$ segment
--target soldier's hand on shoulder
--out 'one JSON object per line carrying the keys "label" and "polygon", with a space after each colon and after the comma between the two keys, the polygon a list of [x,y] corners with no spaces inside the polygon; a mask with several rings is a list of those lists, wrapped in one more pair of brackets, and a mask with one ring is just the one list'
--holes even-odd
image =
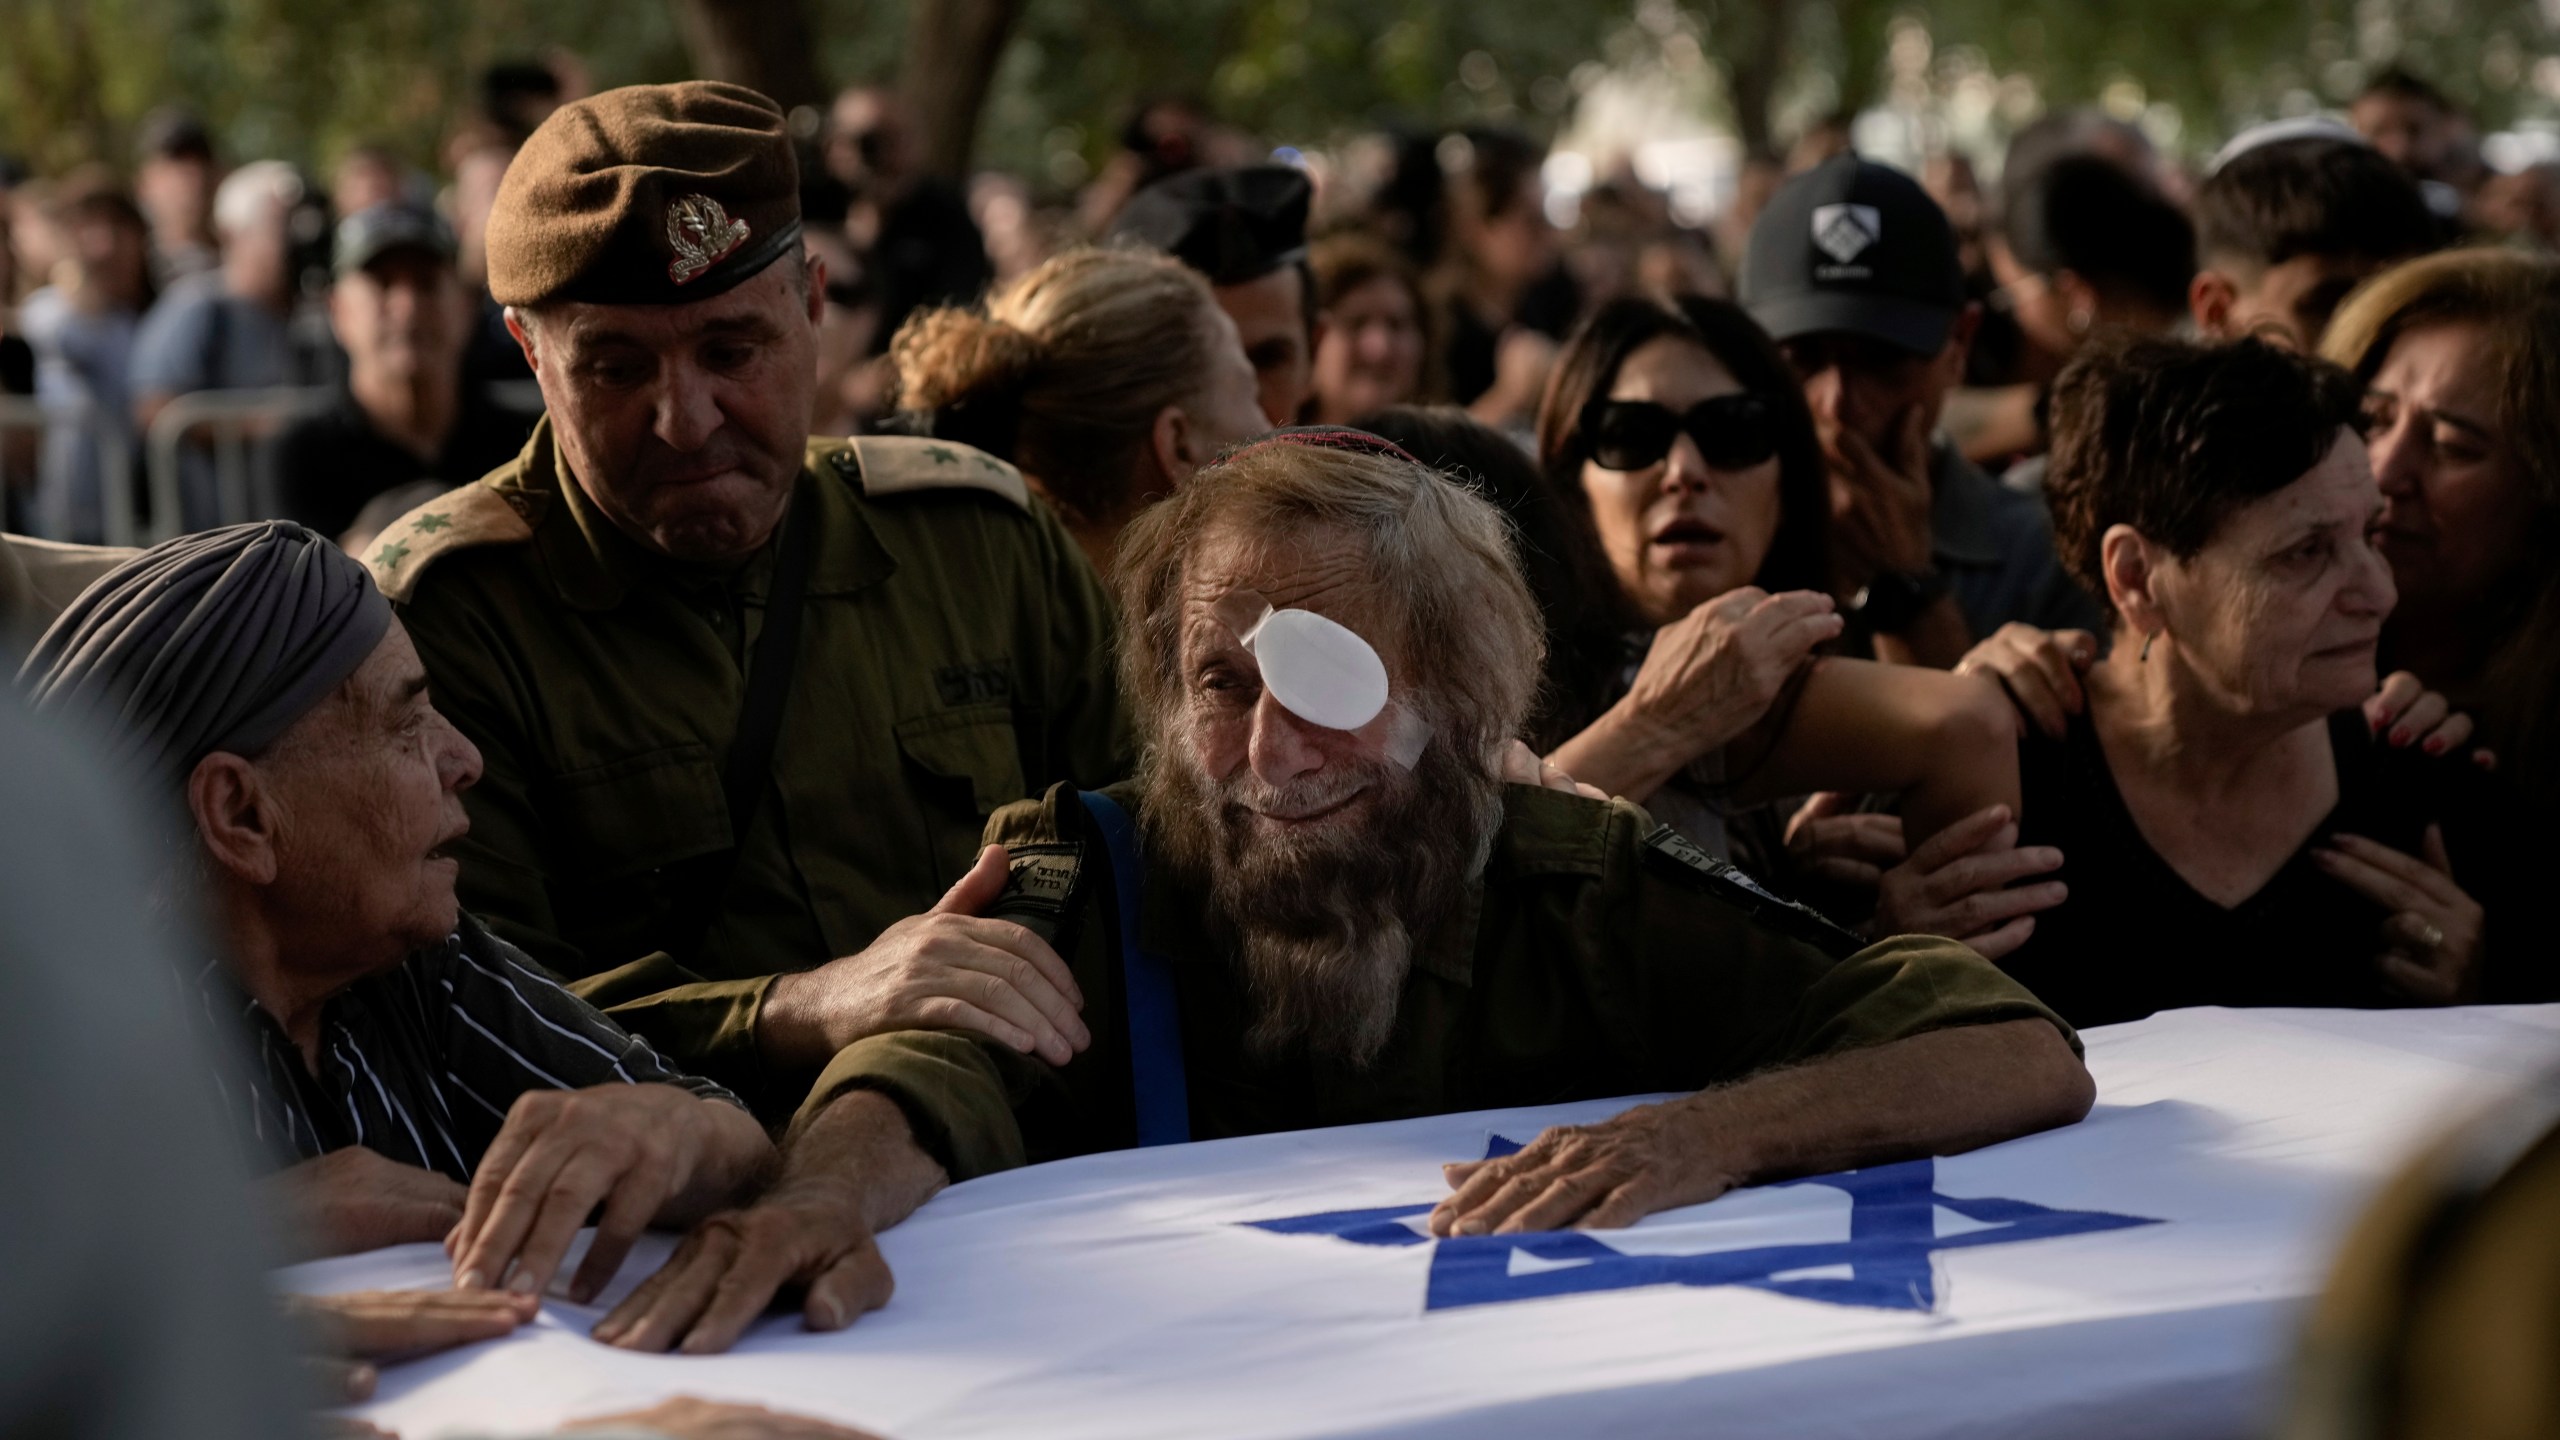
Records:
{"label": "soldier's hand on shoulder", "polygon": [[1006,850],[991,846],[931,911],[893,924],[867,949],[802,974],[781,977],[769,992],[758,1024],[767,1056],[783,1063],[818,1064],[861,1038],[902,1029],[956,1029],[974,1032],[1054,1065],[1064,1065],[1090,1044],[1091,1036],[1079,1015],[1084,999],[1067,965],[1048,943],[1020,924],[980,915],[1002,894],[1008,874]]}

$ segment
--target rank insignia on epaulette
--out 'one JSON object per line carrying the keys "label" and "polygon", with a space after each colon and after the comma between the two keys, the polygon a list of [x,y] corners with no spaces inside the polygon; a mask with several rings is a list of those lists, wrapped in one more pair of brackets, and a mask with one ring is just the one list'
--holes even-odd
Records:
{"label": "rank insignia on epaulette", "polygon": [[1809,906],[1776,894],[1745,872],[1705,850],[1669,825],[1657,825],[1643,840],[1646,858],[1686,885],[1719,898],[1764,925],[1840,958],[1866,946],[1867,940]]}
{"label": "rank insignia on epaulette", "polygon": [[1004,891],[984,913],[987,917],[1009,920],[1033,931],[1063,954],[1071,949],[1076,921],[1080,918],[1084,847],[1081,841],[1013,844],[1007,846],[1009,872]]}

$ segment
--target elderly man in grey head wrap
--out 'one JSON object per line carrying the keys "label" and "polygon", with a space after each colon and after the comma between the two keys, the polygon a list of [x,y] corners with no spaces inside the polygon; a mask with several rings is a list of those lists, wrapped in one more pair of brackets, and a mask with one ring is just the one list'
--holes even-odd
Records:
{"label": "elderly man in grey head wrap", "polygon": [[426,674],[406,634],[360,564],[300,525],[273,521],[188,535],[147,551],[93,583],[46,633],[19,676],[35,705],[95,731],[110,753],[181,802],[225,963],[198,977],[208,1018],[246,1031],[257,1064],[222,1087],[241,1128],[286,1165],[276,1182],[313,1222],[312,1248],[330,1252],[440,1238],[455,1255],[462,1287],[545,1291],[580,1226],[602,1205],[597,1237],[569,1290],[582,1301],[601,1289],[645,1226],[688,1224],[729,1202],[761,1177],[773,1154],[764,1132],[728,1091],[675,1070],[651,1049],[559,986],[458,908],[451,846],[469,828],[459,796],[481,773],[480,754],[428,702]]}

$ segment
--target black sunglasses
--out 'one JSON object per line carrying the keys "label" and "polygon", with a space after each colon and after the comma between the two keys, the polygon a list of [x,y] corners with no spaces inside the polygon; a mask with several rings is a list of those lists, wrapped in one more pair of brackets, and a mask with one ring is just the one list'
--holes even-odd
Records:
{"label": "black sunglasses", "polygon": [[1778,430],[1773,408],[1758,393],[1742,392],[1705,400],[1682,414],[1655,402],[1595,400],[1584,411],[1580,426],[1584,449],[1593,462],[1612,471],[1637,471],[1662,462],[1680,433],[1689,435],[1710,467],[1728,471],[1745,469],[1764,463],[1778,452]]}

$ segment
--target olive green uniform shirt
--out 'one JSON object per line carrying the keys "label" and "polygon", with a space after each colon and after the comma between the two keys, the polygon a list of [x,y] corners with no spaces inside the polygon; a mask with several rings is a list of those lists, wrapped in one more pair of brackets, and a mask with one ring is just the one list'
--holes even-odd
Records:
{"label": "olive green uniform shirt", "polygon": [[1009,467],[966,447],[899,439],[813,440],[799,482],[818,525],[797,656],[764,803],[698,954],[668,955],[705,862],[733,845],[721,780],[774,567],[774,546],[732,573],[680,566],[627,539],[562,472],[547,421],[513,463],[395,523],[366,558],[424,657],[434,702],[483,752],[485,774],[464,797],[473,829],[460,849],[462,902],[487,924],[687,1067],[723,1079],[765,1113],[788,1113],[810,1076],[767,1074],[755,1045],[755,1016],[773,977],[858,952],[895,920],[926,910],[971,866],[988,816],[1058,780],[1102,784],[1128,772],[1131,741],[1111,684],[1108,603],[1087,561]]}
{"label": "olive green uniform shirt", "polygon": [[[1253,1014],[1242,983],[1206,926],[1199,895],[1149,873],[1139,922],[1143,949],[1164,956],[1176,979],[1193,1139],[1702,1088],[1765,1068],[1951,1026],[2041,1018],[2078,1043],[2060,1018],[1988,962],[1953,940],[1903,936],[1840,959],[1761,925],[1643,842],[1653,824],[1639,807],[1512,785],[1487,871],[1451,917],[1419,937],[1387,1047],[1366,1072],[1297,1058],[1258,1060],[1243,1049]],[[1094,1044],[1060,1070],[959,1032],[917,1031],[871,1037],[841,1051],[808,1097],[802,1121],[846,1089],[879,1089],[902,1105],[921,1145],[957,1180],[1028,1162],[1133,1145],[1135,1130],[1124,1005],[1108,868],[1075,796],[1061,789],[996,815],[987,839],[1015,845],[1065,843],[1066,854],[1017,859],[1051,867],[1029,888],[1071,892],[1063,934]],[[1134,786],[1106,791],[1136,815]]]}

